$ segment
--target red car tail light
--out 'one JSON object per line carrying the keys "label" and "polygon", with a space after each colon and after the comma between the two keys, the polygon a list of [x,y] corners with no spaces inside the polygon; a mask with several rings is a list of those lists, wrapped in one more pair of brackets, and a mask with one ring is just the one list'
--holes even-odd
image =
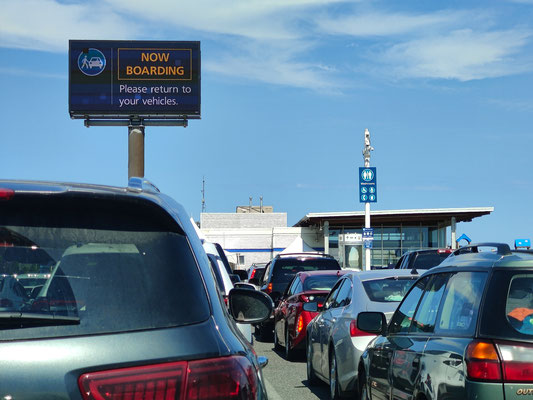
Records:
{"label": "red car tail light", "polygon": [[0,200],[11,200],[13,197],[15,192],[12,189],[0,188]]}
{"label": "red car tail light", "polygon": [[475,380],[492,381],[502,382],[502,377],[501,365],[500,358],[493,343],[481,341],[473,341],[468,345],[466,353],[466,361],[468,377]]}
{"label": "red car tail light", "polygon": [[533,345],[527,344],[522,344],[520,345],[508,343],[495,343],[501,356],[503,371],[503,378],[505,382],[515,382],[519,383],[528,382],[533,382]]}
{"label": "red car tail light", "polygon": [[255,399],[258,387],[254,367],[247,358],[240,356],[200,360],[188,362],[186,361],[103,371],[85,374],[80,377],[78,383],[84,400],[194,400],[221,399],[242,400]]}
{"label": "red car tail light", "polygon": [[352,320],[350,323],[350,336],[352,337],[371,336],[376,336],[358,329],[357,326],[357,320]]}
{"label": "red car tail light", "polygon": [[297,335],[303,330],[304,326],[304,319],[302,314],[301,313],[298,317],[296,325],[296,335]]}
{"label": "red car tail light", "polygon": [[272,293],[273,286],[272,283],[269,283],[266,289],[266,293],[268,294]]}
{"label": "red car tail light", "polygon": [[256,269],[252,270],[252,271],[249,279],[253,279],[256,273]]}

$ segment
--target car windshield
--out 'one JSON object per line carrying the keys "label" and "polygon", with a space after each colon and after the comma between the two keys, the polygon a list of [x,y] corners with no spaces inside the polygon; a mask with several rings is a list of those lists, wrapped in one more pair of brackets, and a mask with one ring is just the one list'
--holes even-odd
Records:
{"label": "car windshield", "polygon": [[323,275],[321,276],[310,276],[305,279],[303,285],[303,291],[317,290],[324,291],[329,291],[335,284],[339,278],[337,275]]}
{"label": "car windshield", "polygon": [[157,220],[157,215],[138,211],[133,223],[130,219],[135,210],[124,206],[116,208],[101,204],[104,209],[99,209],[96,200],[94,206],[54,207],[50,210],[39,210],[38,206],[26,214],[4,213],[0,217],[0,316],[21,314],[42,315],[42,319],[54,320],[49,316],[80,319],[79,325],[27,327],[22,324],[7,324],[5,318],[1,323],[0,339],[65,336],[141,330],[177,326],[203,321],[209,317],[210,313],[204,286],[186,236],[182,233],[169,231],[159,224],[146,218]]}
{"label": "car windshield", "polygon": [[400,302],[411,287],[416,281],[417,277],[405,277],[397,278],[391,277],[389,278],[368,280],[363,282],[363,286],[367,295],[371,301],[378,302]]}
{"label": "car windshield", "polygon": [[337,261],[331,258],[327,258],[313,257],[314,258],[300,259],[280,259],[275,262],[272,281],[276,283],[289,283],[296,274],[297,272],[304,271],[329,270],[339,270],[341,269]]}

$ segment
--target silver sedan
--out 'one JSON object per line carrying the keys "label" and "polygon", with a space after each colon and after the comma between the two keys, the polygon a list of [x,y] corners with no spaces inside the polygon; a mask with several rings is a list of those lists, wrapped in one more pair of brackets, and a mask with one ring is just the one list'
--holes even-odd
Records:
{"label": "silver sedan", "polygon": [[321,312],[308,324],[306,349],[307,355],[307,370],[308,382],[311,386],[322,380],[330,385],[331,399],[355,395],[359,389],[357,380],[359,360],[368,343],[375,337],[357,329],[356,317],[360,311],[382,311],[389,319],[399,303],[418,277],[409,270],[374,270],[372,271],[353,271],[343,276],[332,289],[324,303],[323,309],[319,311],[317,303],[306,303],[304,309]]}

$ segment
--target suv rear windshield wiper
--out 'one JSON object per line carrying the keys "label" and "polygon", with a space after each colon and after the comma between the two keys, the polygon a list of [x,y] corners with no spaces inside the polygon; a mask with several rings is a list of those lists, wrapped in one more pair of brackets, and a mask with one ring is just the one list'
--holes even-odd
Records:
{"label": "suv rear windshield wiper", "polygon": [[0,312],[0,329],[10,329],[45,326],[66,325],[76,325],[80,324],[80,318],[74,317],[51,315],[38,313],[18,312]]}

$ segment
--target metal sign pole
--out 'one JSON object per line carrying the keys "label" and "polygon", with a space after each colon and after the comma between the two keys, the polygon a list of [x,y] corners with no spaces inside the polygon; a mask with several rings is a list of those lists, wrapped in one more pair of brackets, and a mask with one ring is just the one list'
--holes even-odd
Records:
{"label": "metal sign pole", "polygon": [[145,137],[144,126],[140,125],[130,125],[128,127],[128,180],[132,177],[144,177],[144,147]]}
{"label": "metal sign pole", "polygon": [[[368,129],[365,129],[364,138],[365,145],[363,150],[364,164],[365,168],[370,168],[370,152],[375,149],[370,145],[370,133]],[[371,270],[371,249],[365,246],[365,266],[364,270],[368,271]],[[371,228],[370,213],[370,202],[366,201],[365,204],[365,228]]]}

